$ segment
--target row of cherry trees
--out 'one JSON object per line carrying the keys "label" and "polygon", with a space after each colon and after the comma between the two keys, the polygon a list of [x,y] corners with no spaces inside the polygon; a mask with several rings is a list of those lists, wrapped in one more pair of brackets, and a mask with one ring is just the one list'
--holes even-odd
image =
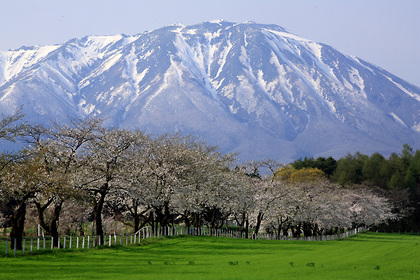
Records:
{"label": "row of cherry trees", "polygon": [[[27,124],[14,125],[21,117],[19,112],[10,117],[4,117],[0,123],[0,140],[24,139],[27,145],[15,154],[2,154],[0,161],[0,224],[12,227],[11,238],[16,238],[19,247],[24,232],[25,220],[35,219],[50,236],[57,236],[61,232],[68,233],[78,231],[82,233],[86,224],[93,221],[95,235],[104,236],[104,230],[116,230],[116,223],[130,225],[135,232],[146,224],[153,225],[170,226],[176,223],[183,223],[187,226],[199,226],[206,225],[213,228],[221,228],[229,220],[235,220],[240,229],[247,234],[252,227],[257,234],[262,229],[279,235],[290,230],[296,235],[313,235],[361,225],[372,225],[394,218],[392,207],[386,199],[365,188],[348,187],[344,188],[325,180],[294,182],[276,180],[274,175],[282,165],[270,160],[236,165],[232,155],[220,153],[217,148],[190,136],[183,136],[179,134],[149,135],[140,131],[105,128],[100,119],[73,120],[67,125],[54,124],[49,128]],[[106,229],[109,223],[113,224],[113,228]],[[265,168],[265,176],[260,175]]]}

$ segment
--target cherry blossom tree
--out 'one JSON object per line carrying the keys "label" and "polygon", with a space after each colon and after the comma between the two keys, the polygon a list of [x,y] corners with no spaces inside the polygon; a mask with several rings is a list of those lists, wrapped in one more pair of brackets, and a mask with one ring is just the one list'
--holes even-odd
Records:
{"label": "cherry blossom tree", "polygon": [[280,236],[280,231],[290,229],[294,236],[299,236],[302,232],[307,236],[336,232],[340,229],[361,226],[369,226],[383,222],[396,217],[391,213],[392,205],[383,197],[366,188],[354,186],[345,188],[337,184],[332,183],[328,180],[319,180],[294,183],[286,182],[282,182],[282,186],[276,189],[278,193],[267,214],[267,224],[269,228]]}
{"label": "cherry blossom tree", "polygon": [[273,202],[277,197],[278,193],[274,194],[274,186],[276,181],[274,179],[279,169],[285,165],[280,162],[270,159],[266,159],[261,161],[251,161],[247,162],[241,167],[244,173],[248,175],[249,177],[254,178],[252,186],[255,196],[254,198],[255,202],[256,215],[250,216],[253,218],[255,225],[255,234],[258,234],[262,223],[268,210]]}
{"label": "cherry blossom tree", "polygon": [[392,205],[389,200],[382,196],[376,194],[371,190],[365,187],[361,186],[353,186],[353,188],[344,195],[344,199],[349,203],[351,214],[351,219],[353,226],[364,226],[368,227],[382,223],[384,223],[390,220],[397,219],[397,215],[392,213]]}
{"label": "cherry blossom tree", "polygon": [[221,226],[219,222],[225,220],[230,211],[228,211],[228,186],[230,183],[229,176],[230,170],[229,166],[233,159],[232,155],[224,155],[219,152],[215,146],[211,146],[201,141],[195,141],[193,146],[188,149],[188,156],[189,160],[185,162],[188,170],[184,176],[185,180],[182,186],[175,193],[175,204],[179,212],[183,217],[188,227],[191,223],[195,226],[200,226],[204,223],[208,224],[211,228],[217,228]]}
{"label": "cherry blossom tree", "polygon": [[126,130],[116,129],[109,129],[101,127],[94,140],[89,142],[85,156],[85,167],[79,175],[83,180],[80,185],[82,190],[86,192],[93,207],[93,211],[96,233],[99,237],[103,238],[102,213],[107,197],[123,190],[126,185],[123,176],[133,154],[138,138],[134,132]]}
{"label": "cherry blossom tree", "polygon": [[[45,179],[42,170],[41,158],[30,153],[26,154],[22,151],[22,155],[11,162],[8,163],[0,175],[0,199],[6,202],[7,206],[13,209],[13,211],[9,219],[11,224],[11,232],[10,236],[12,239],[16,239],[16,249],[22,249],[22,242],[26,212],[26,208],[30,200],[41,190]],[[14,242],[10,245],[14,248]]]}
{"label": "cherry blossom tree", "polygon": [[86,164],[79,155],[86,153],[87,143],[96,139],[96,134],[101,125],[101,119],[74,119],[67,125],[63,125],[53,124],[51,128],[44,128],[40,126],[31,127],[28,131],[28,135],[27,140],[33,148],[33,152],[41,155],[42,169],[38,170],[44,175],[43,189],[36,194],[32,200],[36,207],[38,213],[39,223],[47,234],[55,238],[55,246],[58,246],[58,225],[63,205],[68,198],[76,198],[82,195],[75,187],[78,182],[76,182],[76,177]]}

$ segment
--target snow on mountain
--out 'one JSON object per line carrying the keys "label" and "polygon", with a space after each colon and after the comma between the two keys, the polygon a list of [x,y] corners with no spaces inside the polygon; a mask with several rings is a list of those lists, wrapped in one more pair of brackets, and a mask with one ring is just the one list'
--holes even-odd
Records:
{"label": "snow on mountain", "polygon": [[26,116],[32,121],[47,123],[51,119],[64,122],[70,117],[105,115],[107,124],[111,126],[145,130],[154,133],[173,131],[198,135],[212,144],[219,145],[222,151],[239,152],[239,159],[255,159],[272,158],[290,161],[303,156],[341,156],[348,152],[360,151],[365,153],[380,152],[384,154],[400,150],[404,142],[416,147],[420,147],[420,89],[374,65],[360,59],[340,52],[329,46],[296,36],[280,26],[258,24],[253,22],[239,23],[212,21],[190,26],[175,24],[134,36],[89,36],[68,41],[62,45],[25,48],[0,53],[0,110],[7,114],[23,104]]}

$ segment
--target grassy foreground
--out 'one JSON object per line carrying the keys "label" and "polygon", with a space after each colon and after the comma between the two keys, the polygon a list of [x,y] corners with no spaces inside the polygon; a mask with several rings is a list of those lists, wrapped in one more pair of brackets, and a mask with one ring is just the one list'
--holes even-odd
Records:
{"label": "grassy foreground", "polygon": [[420,236],[411,235],[363,233],[344,240],[322,242],[246,240],[209,237],[177,237],[160,239],[141,246],[117,247],[77,251],[56,251],[16,257],[0,257],[0,279],[202,279],[420,279]]}

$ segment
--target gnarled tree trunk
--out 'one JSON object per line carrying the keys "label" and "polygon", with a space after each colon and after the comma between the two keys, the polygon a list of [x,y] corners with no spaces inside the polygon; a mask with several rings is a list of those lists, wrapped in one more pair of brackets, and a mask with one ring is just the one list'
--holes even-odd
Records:
{"label": "gnarled tree trunk", "polygon": [[19,202],[16,209],[11,218],[11,225],[12,227],[10,236],[11,240],[11,248],[14,249],[14,239],[16,239],[16,249],[18,250],[22,250],[22,242],[24,230],[24,226],[26,213],[26,208],[27,204],[26,201],[23,201]]}

